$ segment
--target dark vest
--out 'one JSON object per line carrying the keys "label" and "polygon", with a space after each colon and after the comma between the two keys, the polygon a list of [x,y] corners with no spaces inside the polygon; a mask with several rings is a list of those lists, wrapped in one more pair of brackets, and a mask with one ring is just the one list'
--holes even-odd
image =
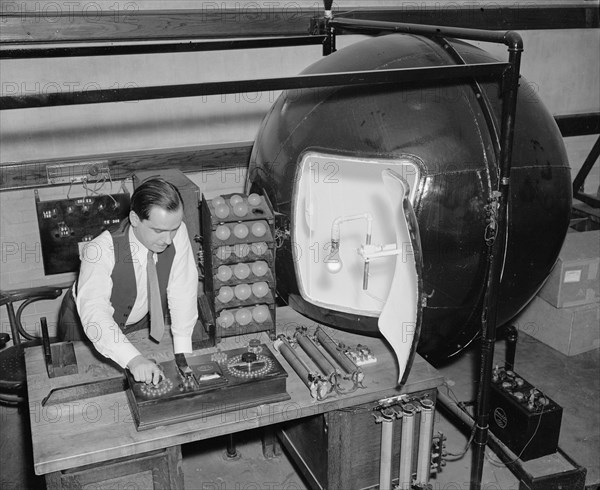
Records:
{"label": "dark vest", "polygon": [[[126,323],[137,296],[137,289],[133,264],[128,236],[129,226],[129,220],[127,219],[118,225],[117,229],[111,232],[115,255],[115,265],[111,275],[113,286],[110,300],[114,310],[114,320],[125,334],[148,326],[147,316],[135,324],[126,327]],[[58,316],[57,329],[57,336],[59,341],[89,341],[84,331],[75,303],[71,288],[69,288],[62,301]],[[157,272],[166,324],[170,324],[168,312],[166,288],[175,253],[174,245],[172,244],[166,250],[158,255]]]}
{"label": "dark vest", "polygon": [[[121,222],[117,229],[111,232],[115,256],[115,264],[111,276],[113,283],[111,298],[111,303],[114,309],[114,320],[122,330],[125,325],[134,305],[137,295],[137,288],[129,238],[130,220],[126,219]],[[173,243],[167,249],[158,255],[157,270],[162,306],[166,322],[170,323],[168,319],[167,287],[170,273],[176,251]]]}

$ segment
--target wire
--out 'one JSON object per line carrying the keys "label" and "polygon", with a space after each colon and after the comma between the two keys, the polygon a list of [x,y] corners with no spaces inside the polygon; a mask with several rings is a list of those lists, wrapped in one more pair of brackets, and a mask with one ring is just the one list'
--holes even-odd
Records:
{"label": "wire", "polygon": [[100,196],[107,196],[112,200],[115,205],[118,205],[118,203],[114,197],[109,193],[100,193],[99,190],[101,190],[104,186],[106,182],[106,178],[104,177],[100,186],[99,188],[97,185],[97,181],[93,188],[95,189],[90,189],[87,184],[87,181],[83,181],[82,185],[86,191],[86,197],[87,195],[87,191],[91,192],[93,194]]}
{"label": "wire", "polygon": [[[471,444],[472,444],[475,433],[475,425],[472,426],[471,432],[463,450],[458,453],[453,453],[447,452],[447,454],[450,458],[445,457],[446,460],[451,461],[456,461],[462,459],[468,451]],[[471,402],[463,402],[459,401],[457,396],[450,386],[446,380],[442,384],[446,389],[448,397],[463,411],[467,413],[466,404]]]}
{"label": "wire", "polygon": [[473,425],[470,435],[467,441],[463,450],[459,453],[454,453],[446,452],[447,456],[444,457],[445,460],[450,461],[457,461],[461,459],[465,456],[468,451],[471,444],[474,438],[476,425]]}

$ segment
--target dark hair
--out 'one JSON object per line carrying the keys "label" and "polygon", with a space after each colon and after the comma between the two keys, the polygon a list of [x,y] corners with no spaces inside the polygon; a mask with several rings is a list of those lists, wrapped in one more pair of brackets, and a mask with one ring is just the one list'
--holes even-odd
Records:
{"label": "dark hair", "polygon": [[150,213],[152,206],[157,206],[167,211],[174,212],[183,207],[183,201],[180,193],[176,187],[162,178],[152,178],[145,181],[136,188],[131,198],[130,208],[137,214],[140,219],[145,220],[149,218]]}

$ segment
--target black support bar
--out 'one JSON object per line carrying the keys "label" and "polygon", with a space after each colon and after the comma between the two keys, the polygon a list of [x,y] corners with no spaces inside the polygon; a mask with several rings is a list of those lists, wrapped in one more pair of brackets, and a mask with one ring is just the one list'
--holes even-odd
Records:
{"label": "black support bar", "polygon": [[243,49],[253,49],[304,46],[309,45],[321,45],[326,37],[322,35],[305,36],[276,37],[245,39],[236,39],[212,41],[164,42],[160,43],[140,42],[133,44],[86,46],[68,46],[56,47],[48,46],[0,48],[0,59],[21,59],[44,58],[78,57],[113,56],[129,55],[152,54],[179,53]]}
{"label": "black support bar", "polygon": [[341,30],[348,30],[374,34],[378,32],[391,32],[412,34],[430,37],[447,37],[474,40],[505,44],[509,46],[515,42],[522,44],[519,34],[509,31],[493,31],[452,27],[390,22],[382,21],[356,20],[337,17],[331,21],[331,25],[335,28]]}
{"label": "black support bar", "polygon": [[502,76],[509,67],[508,63],[497,62],[457,66],[449,66],[360,71],[329,74],[317,74],[288,77],[230,81],[210,82],[194,84],[141,87],[85,91],[86,92],[34,94],[0,97],[0,106],[2,110],[73,105],[131,101],[138,100],[188,97],[277,90],[304,89],[314,89],[337,86],[358,86],[362,85],[418,82],[423,85],[434,81],[445,82],[452,80],[479,78],[497,78]]}
{"label": "black support bar", "polygon": [[555,120],[563,137],[567,137],[596,134],[600,134],[600,112],[596,112],[594,113],[587,113],[563,115],[559,115],[555,116]]}

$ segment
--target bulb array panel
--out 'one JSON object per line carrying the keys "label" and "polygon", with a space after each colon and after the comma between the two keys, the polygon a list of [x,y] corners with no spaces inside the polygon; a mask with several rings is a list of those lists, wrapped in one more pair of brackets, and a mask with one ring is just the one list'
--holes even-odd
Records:
{"label": "bulb array panel", "polygon": [[229,194],[202,201],[202,222],[204,251],[205,293],[210,300],[215,319],[217,338],[266,331],[275,338],[275,242],[274,215],[272,207],[267,197],[256,194]]}

